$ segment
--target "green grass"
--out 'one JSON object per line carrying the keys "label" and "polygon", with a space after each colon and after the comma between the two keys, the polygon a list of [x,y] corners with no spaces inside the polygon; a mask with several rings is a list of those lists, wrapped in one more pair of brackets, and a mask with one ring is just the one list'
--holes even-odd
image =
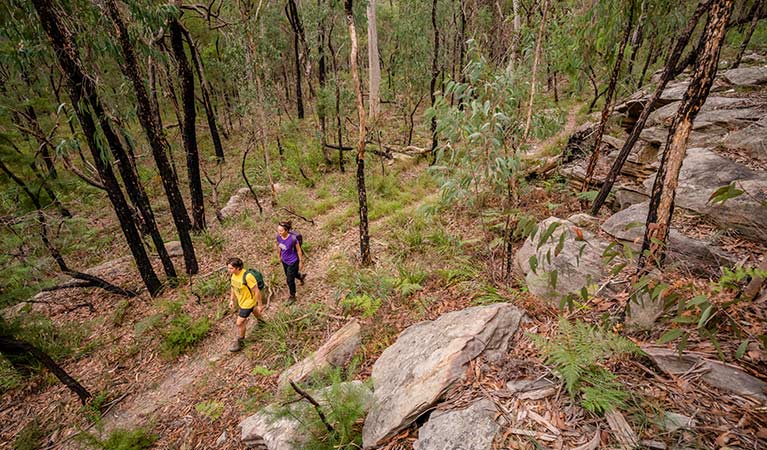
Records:
{"label": "green grass", "polygon": [[105,450],[144,450],[151,449],[160,437],[145,428],[137,428],[132,430],[122,429],[117,429],[110,433],[108,437],[102,440],[96,435],[84,432],[78,435],[79,441],[92,449]]}
{"label": "green grass", "polygon": [[170,325],[164,337],[162,345],[162,350],[167,357],[173,358],[188,351],[204,339],[210,329],[210,323],[207,316],[197,320],[193,320],[188,314],[179,314],[170,321]]}
{"label": "green grass", "polygon": [[36,450],[42,448],[42,441],[46,434],[37,417],[36,417],[25,425],[16,437],[13,443],[13,450]]}
{"label": "green grass", "polygon": [[[269,367],[284,368],[292,364],[297,360],[304,357],[309,351],[313,334],[323,329],[328,320],[327,316],[321,314],[327,307],[321,304],[296,304],[289,307],[280,308],[266,323],[260,323],[254,326],[247,339],[257,342],[265,348],[269,349]],[[262,365],[264,361],[259,361]]]}

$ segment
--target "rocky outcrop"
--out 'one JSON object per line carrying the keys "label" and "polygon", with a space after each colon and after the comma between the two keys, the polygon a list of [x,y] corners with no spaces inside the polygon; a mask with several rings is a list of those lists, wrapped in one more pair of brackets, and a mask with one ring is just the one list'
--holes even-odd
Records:
{"label": "rocky outcrop", "polygon": [[741,67],[734,69],[727,70],[723,75],[724,80],[736,86],[754,86],[767,83],[767,66],[757,66],[753,67]]}
{"label": "rocky outcrop", "polygon": [[767,383],[747,374],[741,369],[735,366],[710,359],[686,351],[680,356],[677,351],[664,348],[646,346],[641,348],[659,368],[670,375],[680,375],[687,374],[694,368],[702,368],[701,379],[712,386],[727,392],[762,403],[767,401]]}
{"label": "rocky outcrop", "polygon": [[608,243],[590,232],[579,227],[568,221],[554,217],[550,217],[538,224],[538,231],[533,237],[529,237],[517,253],[514,260],[516,269],[524,277],[530,292],[537,296],[558,303],[566,294],[579,294],[582,288],[601,281],[606,274],[607,269],[602,258]]}
{"label": "rocky outcrop", "polygon": [[[722,228],[735,230],[747,237],[758,240],[764,239],[764,225],[767,220],[767,177],[764,172],[758,172],[744,165],[723,157],[708,149],[698,148],[687,149],[687,154],[681,169],[675,201],[676,206],[690,210],[710,218]],[[719,188],[728,185],[733,182],[737,182],[737,187],[747,193],[720,204],[709,203],[710,196]],[[645,192],[650,192],[654,180],[654,176],[644,182]]]}
{"label": "rocky outcrop", "polygon": [[[736,261],[734,257],[712,244],[685,236],[679,230],[672,228],[669,233],[667,248],[668,262],[672,265],[681,266],[704,275],[718,275],[720,266],[732,266]],[[644,234],[649,202],[645,201],[631,206],[615,214],[606,220],[601,226],[602,230],[619,240],[629,245],[636,251],[640,249]]]}
{"label": "rocky outcrop", "polygon": [[498,410],[490,400],[482,399],[463,409],[446,411],[437,411],[432,413],[428,421],[419,429],[418,438],[413,445],[414,450],[443,450],[450,449],[473,450],[491,450],[494,438],[500,428],[499,424],[494,420]]}
{"label": "rocky outcrop", "polygon": [[741,150],[745,152],[747,156],[756,160],[767,162],[767,112],[762,119],[740,130],[729,133],[724,139],[723,144],[726,149],[733,150]]}
{"label": "rocky outcrop", "polygon": [[481,354],[491,359],[500,357],[507,351],[510,340],[517,330],[524,313],[510,304],[501,303],[493,305],[473,307],[448,313],[435,320],[418,323],[402,332],[395,343],[384,351],[374,365],[371,376],[374,387],[373,404],[363,426],[363,447],[369,449],[377,446],[411,424],[422,414],[434,405],[452,385],[465,377],[467,364]]}
{"label": "rocky outcrop", "polygon": [[361,339],[360,335],[361,327],[357,320],[353,319],[335,333],[318,349],[310,356],[288,368],[280,375],[278,384],[281,389],[287,386],[289,381],[302,382],[315,373],[331,367],[343,367],[351,358],[359,346]]}
{"label": "rocky outcrop", "polygon": [[245,204],[246,199],[251,195],[249,188],[239,188],[230,198],[225,206],[220,211],[222,218],[230,218],[246,211]]}

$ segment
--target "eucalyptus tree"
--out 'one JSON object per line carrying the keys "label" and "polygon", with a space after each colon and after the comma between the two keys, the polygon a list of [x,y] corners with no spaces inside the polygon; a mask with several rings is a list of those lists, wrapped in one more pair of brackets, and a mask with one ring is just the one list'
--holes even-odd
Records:
{"label": "eucalyptus tree", "polygon": [[138,119],[145,133],[153,155],[165,191],[184,255],[186,272],[194,275],[198,270],[198,265],[190,233],[191,227],[190,220],[178,185],[178,181],[167,155],[169,145],[165,138],[161,125],[155,118],[159,116],[159,111],[153,111],[155,107],[150,101],[130,35],[115,0],[104,0],[103,2],[108,16],[114,27],[114,33],[119,41],[123,56],[122,71],[132,84],[136,100],[136,110]]}
{"label": "eucalyptus tree", "polygon": [[642,111],[604,180],[601,188],[591,207],[591,214],[595,216],[604,204],[619,174],[639,136],[645,124],[669,81],[675,77],[677,65],[700,19],[706,12],[711,0],[700,0],[685,26],[679,34],[673,45],[669,50],[665,66],[652,96],[645,103]]}
{"label": "eucalyptus tree", "polygon": [[60,67],[65,76],[67,89],[74,109],[90,150],[101,180],[106,190],[137,265],[141,277],[150,294],[155,295],[159,293],[162,284],[155,273],[141,239],[140,233],[111,166],[107,160],[98,135],[97,122],[111,152],[120,154],[119,142],[107,117],[92,77],[87,76],[84,72],[75,38],[61,19],[68,16],[64,11],[54,9],[50,2],[43,0],[33,0],[33,5],[41,24],[56,55]]}
{"label": "eucalyptus tree", "polygon": [[648,264],[657,265],[661,263],[673,213],[675,194],[681,168],[686,152],[686,146],[695,118],[706,100],[717,72],[721,47],[725,37],[727,24],[733,11],[734,0],[712,0],[708,12],[707,21],[699,42],[705,43],[697,57],[697,63],[682,101],[669,129],[669,133],[651,193],[643,242],[638,264],[638,272],[643,275]]}
{"label": "eucalyptus tree", "polygon": [[178,17],[173,17],[168,24],[171,47],[181,88],[181,97],[183,108],[183,128],[182,135],[186,158],[186,162],[192,209],[192,230],[199,232],[206,228],[204,201],[200,171],[199,151],[197,142],[194,76],[188,62],[184,46],[183,29]]}
{"label": "eucalyptus tree", "polygon": [[368,212],[364,170],[365,166],[366,122],[366,114],[363,101],[361,81],[357,65],[358,47],[352,0],[345,0],[344,6],[351,44],[350,57],[350,70],[353,78],[358,112],[358,136],[356,150],[356,156],[357,170],[356,174],[359,212],[359,230],[361,262],[364,267],[372,264],[372,259],[370,251],[368,223]]}

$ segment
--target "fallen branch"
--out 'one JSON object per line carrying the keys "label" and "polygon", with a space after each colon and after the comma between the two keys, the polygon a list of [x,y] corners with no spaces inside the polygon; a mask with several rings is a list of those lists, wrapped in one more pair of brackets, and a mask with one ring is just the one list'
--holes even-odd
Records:
{"label": "fallen branch", "polygon": [[301,389],[291,380],[289,380],[291,387],[301,396],[313,405],[319,416],[322,422],[326,428],[329,433],[334,433],[334,429],[328,422],[325,416],[320,407],[319,403],[314,399],[307,393]]}
{"label": "fallen branch", "polygon": [[67,283],[41,289],[42,292],[50,292],[58,290],[74,288],[79,288],[94,287],[98,286],[96,284],[90,281],[74,281],[76,282]]}
{"label": "fallen branch", "polygon": [[281,209],[288,213],[290,215],[300,219],[314,226],[316,222],[312,219],[308,219],[302,216],[286,207],[281,207]]}
{"label": "fallen branch", "polygon": [[247,156],[251,149],[249,145],[243,154],[241,166],[241,174],[246,184],[254,198],[256,202],[259,209],[259,214],[263,214],[263,209],[258,198],[258,197],[248,179],[245,170],[245,165]]}

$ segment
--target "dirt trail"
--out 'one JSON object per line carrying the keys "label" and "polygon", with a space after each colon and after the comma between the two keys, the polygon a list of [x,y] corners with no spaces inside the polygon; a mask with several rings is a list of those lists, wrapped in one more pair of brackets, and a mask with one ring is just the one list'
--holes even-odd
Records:
{"label": "dirt trail", "polygon": [[[168,365],[157,383],[147,390],[131,393],[111,411],[102,418],[102,433],[105,435],[117,428],[128,429],[147,424],[151,418],[168,411],[177,403],[179,408],[189,406],[181,403],[186,394],[190,394],[199,380],[221,377],[225,374],[238,373],[248,374],[254,362],[248,359],[244,351],[233,355],[227,350],[235,332],[230,319],[225,319],[214,325],[211,331],[212,336],[188,358]],[[327,285],[326,278],[333,257],[338,254],[355,255],[359,244],[356,225],[340,236],[334,236],[327,248],[317,250],[307,259],[309,275],[306,289],[299,293],[301,303],[318,303],[333,304],[336,298],[332,290],[320,288]],[[283,307],[282,298],[288,294],[281,273],[276,275],[280,283],[275,288],[272,301],[265,310],[267,320]],[[344,203],[315,218],[315,227],[305,229],[305,233],[311,240],[311,235],[323,229],[323,225],[345,211],[348,205]],[[436,193],[421,198],[405,206],[405,210],[414,211],[423,204],[436,198]],[[258,255],[250,255],[250,260],[268,261],[271,255],[259,250]],[[382,250],[382,242],[374,236],[370,242],[374,252]],[[387,220],[388,215],[370,222],[371,226]],[[265,209],[264,222],[271,219],[272,211]],[[253,325],[252,321],[248,325],[249,335]],[[420,170],[416,167],[409,170]],[[314,347],[322,344],[317,342]]]}
{"label": "dirt trail", "polygon": [[564,127],[557,133],[543,140],[532,143],[529,151],[526,156],[532,159],[547,156],[542,154],[547,148],[554,144],[563,137],[569,137],[573,132],[577,124],[577,111],[583,106],[579,103],[574,105],[569,109]]}

